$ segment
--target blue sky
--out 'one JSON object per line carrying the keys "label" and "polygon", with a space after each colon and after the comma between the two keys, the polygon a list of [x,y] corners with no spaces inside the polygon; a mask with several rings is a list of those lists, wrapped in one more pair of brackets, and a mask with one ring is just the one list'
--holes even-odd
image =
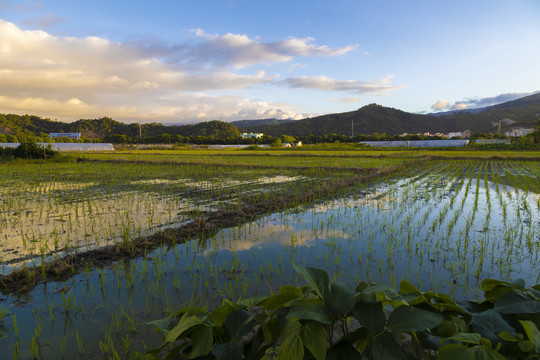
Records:
{"label": "blue sky", "polygon": [[125,122],[191,123],[216,119],[231,120],[265,118],[302,118],[315,115],[356,110],[370,102],[413,112],[430,112],[486,106],[540,91],[540,1],[413,1],[241,1],[237,0],[161,1],[18,1],[0,0],[0,113],[33,114],[65,121],[106,116]]}

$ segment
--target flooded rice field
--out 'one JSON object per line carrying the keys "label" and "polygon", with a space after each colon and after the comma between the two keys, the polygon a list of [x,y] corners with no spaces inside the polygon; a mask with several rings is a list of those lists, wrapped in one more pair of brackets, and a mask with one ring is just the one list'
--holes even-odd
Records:
{"label": "flooded rice field", "polygon": [[[225,299],[236,299],[256,295],[268,295],[281,285],[303,283],[293,270],[293,263],[324,268],[333,277],[352,284],[362,280],[397,286],[402,278],[425,290],[441,291],[460,299],[478,298],[480,280],[487,278],[506,280],[524,279],[529,286],[540,282],[540,162],[472,161],[428,161],[420,166],[406,168],[376,181],[355,185],[343,195],[271,214],[249,223],[221,230],[210,236],[203,235],[185,243],[156,249],[140,258],[115,262],[104,268],[91,267],[63,282],[47,282],[24,295],[4,294],[0,308],[0,349],[14,358],[70,358],[99,359],[117,354],[123,359],[132,350],[143,351],[161,343],[163,337],[145,323],[174,313],[179,307],[191,305],[215,307]],[[205,180],[192,170],[154,167],[120,179],[106,180],[106,168],[92,169],[85,178],[44,181],[50,174],[18,187],[6,177],[0,188],[4,205],[1,215],[2,252],[5,271],[22,261],[39,261],[41,253],[70,248],[79,251],[127,236],[133,237],[160,226],[177,226],[189,221],[193,210],[210,214],[218,209],[239,206],[238,200],[244,196],[270,197],[284,187],[306,192],[310,181],[332,181],[326,174],[292,174],[288,172],[229,172],[206,170]],[[59,233],[57,248],[50,236]]]}

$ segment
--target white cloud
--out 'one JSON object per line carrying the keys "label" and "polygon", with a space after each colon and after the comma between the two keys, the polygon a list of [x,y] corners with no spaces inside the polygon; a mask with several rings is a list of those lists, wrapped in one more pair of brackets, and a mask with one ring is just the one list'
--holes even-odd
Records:
{"label": "white cloud", "polygon": [[331,98],[330,100],[337,102],[346,103],[359,103],[363,101],[361,97],[347,97],[343,98]]}
{"label": "white cloud", "polygon": [[224,35],[210,35],[200,29],[192,30],[198,39],[203,39],[203,42],[190,46],[183,47],[177,50],[181,56],[181,61],[185,64],[202,64],[220,67],[232,66],[236,68],[265,63],[286,62],[298,57],[328,57],[346,54],[357,46],[353,45],[339,48],[331,48],[327,46],[318,46],[313,44],[314,38],[291,38],[275,42],[263,42],[252,39],[245,35],[228,33]]}
{"label": "white cloud", "polygon": [[329,91],[345,91],[353,94],[370,95],[385,95],[389,92],[401,88],[400,86],[395,86],[389,85],[393,76],[391,75],[378,80],[370,81],[346,80],[337,80],[325,76],[309,77],[306,76],[289,78],[281,81],[281,84],[294,88],[300,88],[315,89]]}
{"label": "white cloud", "polygon": [[[220,119],[237,119],[241,117],[257,118],[271,113],[280,118],[303,117],[298,110],[287,104],[265,102],[241,97],[209,95],[200,92],[243,89],[259,84],[272,84],[275,78],[262,71],[251,74],[239,74],[224,68],[194,71],[171,65],[162,59],[148,55],[147,49],[128,44],[116,43],[103,38],[93,37],[82,38],[53,36],[43,31],[25,31],[11,23],[0,20],[0,112],[29,113],[67,121],[108,115],[119,120],[132,121],[139,119],[151,121],[186,121]],[[225,39],[232,45],[253,42],[247,38],[232,36]]]}
{"label": "white cloud", "polygon": [[527,96],[539,93],[539,91],[534,92],[526,93],[506,93],[491,97],[481,98],[470,98],[458,101],[452,104],[447,100],[438,100],[435,104],[431,106],[431,109],[435,111],[444,111],[472,109],[487,107],[518,99]]}
{"label": "white cloud", "polygon": [[442,99],[444,100],[439,100],[433,105],[431,107],[434,111],[448,109],[450,106],[450,102],[447,100]]}

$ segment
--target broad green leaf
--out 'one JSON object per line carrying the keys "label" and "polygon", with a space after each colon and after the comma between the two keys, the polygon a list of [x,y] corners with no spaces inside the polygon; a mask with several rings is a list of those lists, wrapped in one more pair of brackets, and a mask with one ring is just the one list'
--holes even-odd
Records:
{"label": "broad green leaf", "polygon": [[[202,308],[194,307],[190,307],[192,308],[183,308],[176,311],[175,315],[177,318],[180,317],[185,314],[194,316],[198,316],[200,318],[205,316],[209,314],[208,313],[206,307]],[[228,300],[224,300],[224,302],[229,302]]]}
{"label": "broad green leaf", "polygon": [[197,326],[201,325],[201,320],[196,316],[184,314],[177,324],[174,328],[170,330],[165,339],[165,342],[170,343],[174,342],[183,335],[193,330]]}
{"label": "broad green leaf", "polygon": [[540,300],[534,298],[530,295],[522,291],[511,289],[505,293],[498,298],[494,305],[494,310],[500,313],[505,314],[533,314],[540,313]]}
{"label": "broad green leaf", "polygon": [[505,356],[502,355],[496,351],[488,347],[484,346],[477,348],[475,355],[475,360],[506,360]]}
{"label": "broad green leaf", "polygon": [[243,346],[240,342],[236,341],[231,342],[218,344],[213,347],[212,352],[219,360],[243,360]]}
{"label": "broad green leaf", "polygon": [[279,294],[273,295],[269,297],[265,300],[260,303],[261,306],[268,310],[275,310],[287,304],[292,300],[297,299],[298,297],[294,295],[289,293],[290,294]]}
{"label": "broad green leaf", "polygon": [[507,332],[503,331],[498,334],[498,335],[500,338],[506,341],[513,342],[517,342],[520,340],[513,335]]}
{"label": "broad green leaf", "polygon": [[354,315],[361,325],[365,327],[374,335],[378,334],[383,331],[386,323],[386,317],[381,303],[364,303],[360,302],[355,305],[353,312]]}
{"label": "broad green leaf", "polygon": [[524,320],[520,320],[520,322],[524,329],[529,339],[534,345],[535,349],[537,353],[540,353],[540,332],[536,326],[532,321]]}
{"label": "broad green leaf", "polygon": [[352,288],[348,285],[342,282],[335,282],[330,284],[329,290],[326,294],[324,301],[330,313],[334,316],[340,316],[345,314],[352,310],[354,303],[354,292]]}
{"label": "broad green leaf", "polygon": [[475,360],[475,353],[473,349],[469,347],[459,344],[448,344],[441,347],[437,359],[440,360]]}
{"label": "broad green leaf", "polygon": [[236,310],[230,313],[225,321],[225,326],[231,338],[235,338],[243,336],[243,333],[251,331],[245,323],[250,319],[250,315],[246,310],[240,309],[241,310]]}
{"label": "broad green leaf", "polygon": [[449,340],[461,341],[462,342],[476,345],[480,344],[481,336],[480,334],[476,333],[458,333],[451,337],[449,337]]}
{"label": "broad green leaf", "polygon": [[[481,290],[485,292],[492,291],[499,286],[506,287],[521,289],[523,290],[524,288],[519,286],[516,284],[503,281],[494,279],[484,279],[481,283]],[[521,284],[521,281],[517,283]],[[523,284],[524,286],[524,281]]]}
{"label": "broad green leaf", "polygon": [[171,316],[169,317],[149,322],[145,323],[148,325],[152,325],[157,327],[158,329],[167,333],[174,327],[176,322],[176,318]]}
{"label": "broad green leaf", "polygon": [[393,332],[406,332],[418,330],[425,330],[433,328],[439,325],[443,321],[443,317],[441,315],[415,307],[403,305],[394,309],[389,318],[388,325],[388,329]]}
{"label": "broad green leaf", "polygon": [[213,311],[209,316],[212,322],[218,327],[222,327],[225,322],[225,321],[230,313],[238,309],[238,308],[239,307],[231,305],[228,301],[227,303],[223,302],[225,303],[220,307]]}
{"label": "broad green leaf", "polygon": [[[357,293],[359,293],[364,292],[362,291],[370,285],[367,282],[363,281],[362,281],[358,283],[355,289],[356,294]],[[540,287],[540,284],[539,285]]]}
{"label": "broad green leaf", "polygon": [[406,280],[402,280],[400,284],[400,288],[399,290],[400,294],[404,295],[405,294],[411,294],[422,295],[422,292],[418,289],[412,284],[408,281]]}
{"label": "broad green leaf", "polygon": [[303,297],[303,293],[301,289],[297,287],[289,285],[279,286],[279,293],[282,294],[287,294],[296,297]]}
{"label": "broad green leaf", "polygon": [[518,342],[518,347],[519,345],[520,350],[527,353],[533,351],[535,347],[533,342],[529,340],[522,340]]}
{"label": "broad green leaf", "polygon": [[213,337],[212,328],[208,326],[201,326],[196,329],[192,332],[191,339],[191,351],[187,354],[181,354],[185,357],[189,359],[193,359],[200,356],[204,356],[210,353],[213,347]]}
{"label": "broad green leaf", "polygon": [[325,327],[321,325],[314,323],[309,323],[301,328],[301,338],[304,345],[317,360],[326,360],[327,344],[327,332]]}
{"label": "broad green leaf", "polygon": [[297,331],[295,334],[294,332],[289,334],[289,336],[285,337],[279,349],[278,354],[278,358],[281,360],[292,360],[303,359],[304,355],[304,346],[301,338]]}
{"label": "broad green leaf", "polygon": [[495,343],[500,341],[498,334],[503,331],[512,334],[513,337],[517,336],[515,329],[508,324],[498,312],[490,309],[490,310],[485,311],[474,315],[470,323],[471,326],[474,331],[480,334],[484,337]]}
{"label": "broad green leaf", "polygon": [[438,326],[437,330],[437,334],[440,336],[445,337],[450,337],[457,333],[458,331],[458,327],[454,321],[450,320],[445,320]]}
{"label": "broad green leaf", "polygon": [[250,297],[252,298],[243,299],[239,301],[240,304],[249,308],[259,305],[262,302],[268,298],[266,297]]}
{"label": "broad green leaf", "polygon": [[374,343],[372,347],[373,357],[374,360],[404,360],[405,357],[401,348],[391,335],[387,333],[376,338]]}
{"label": "broad green leaf", "polygon": [[324,299],[327,292],[329,288],[329,281],[328,274],[324,271],[320,269],[302,266],[302,265],[295,264],[294,267],[297,272],[300,273],[321,299]]}
{"label": "broad green leaf", "polygon": [[290,310],[288,314],[287,318],[295,317],[301,320],[312,320],[327,325],[332,325],[333,323],[328,314],[325,306],[318,299],[317,302],[310,301],[306,301],[295,304]]}
{"label": "broad green leaf", "polygon": [[532,287],[534,290],[540,291],[540,284],[537,284]]}

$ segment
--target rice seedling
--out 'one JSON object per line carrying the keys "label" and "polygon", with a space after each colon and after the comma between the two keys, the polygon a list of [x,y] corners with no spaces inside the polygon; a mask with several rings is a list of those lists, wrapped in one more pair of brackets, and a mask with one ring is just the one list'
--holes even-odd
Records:
{"label": "rice seedling", "polygon": [[[0,228],[8,240],[3,246],[3,274],[41,263],[39,278],[50,277],[53,268],[79,266],[68,278],[41,283],[24,299],[8,293],[4,304],[14,320],[5,322],[6,336],[0,340],[0,347],[20,356],[49,358],[53,347],[72,357],[80,354],[97,359],[104,353],[113,358],[157,346],[160,339],[149,335],[145,322],[174,313],[180,306],[219,306],[225,298],[233,300],[277,292],[280,286],[295,284],[294,264],[317,265],[345,283],[376,280],[393,286],[403,279],[412,279],[419,288],[450,293],[460,299],[478,292],[479,280],[488,276],[506,280],[518,277],[538,282],[539,230],[538,215],[540,204],[537,185],[531,178],[540,172],[538,162],[526,161],[509,165],[508,161],[460,160],[435,160],[372,177],[365,169],[376,165],[375,158],[355,166],[361,159],[356,153],[330,160],[318,153],[289,159],[281,155],[261,156],[206,155],[198,159],[195,153],[183,160],[171,155],[136,155],[146,163],[88,162],[7,168],[0,166],[0,191],[5,201],[0,203]],[[110,245],[110,261],[91,259],[75,266],[65,260],[85,256]],[[20,304],[36,299],[37,314],[15,304],[17,298]],[[162,234],[157,241],[165,247],[147,245],[154,233]],[[62,336],[54,329],[64,323]],[[17,326],[23,318],[29,329]],[[185,234],[169,230],[184,227]],[[394,164],[383,160],[380,167]],[[332,163],[332,170],[320,167]]]}

